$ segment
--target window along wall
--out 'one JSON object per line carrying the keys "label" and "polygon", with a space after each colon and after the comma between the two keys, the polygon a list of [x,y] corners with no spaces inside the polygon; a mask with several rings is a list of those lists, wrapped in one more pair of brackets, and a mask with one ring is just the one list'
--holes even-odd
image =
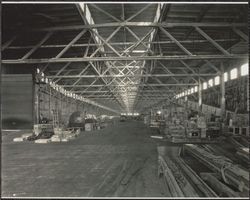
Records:
{"label": "window along wall", "polygon": [[[233,80],[237,78],[239,78],[239,76],[247,76],[249,73],[249,65],[250,64],[246,63],[239,68],[234,68],[229,71],[224,73],[224,82],[226,82],[229,80]],[[203,82],[202,85],[202,90],[205,90],[214,86],[216,86],[220,84],[221,83],[220,76],[216,76],[216,77],[211,79],[207,82]],[[197,86],[194,87],[190,88],[183,92],[176,95],[176,97],[177,99],[194,93],[199,91]]]}

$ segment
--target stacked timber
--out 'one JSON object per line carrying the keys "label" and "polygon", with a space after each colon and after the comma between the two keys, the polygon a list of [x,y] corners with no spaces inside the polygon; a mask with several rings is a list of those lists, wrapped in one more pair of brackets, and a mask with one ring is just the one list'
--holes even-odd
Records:
{"label": "stacked timber", "polygon": [[199,160],[207,165],[212,170],[217,173],[224,182],[232,187],[237,191],[238,191],[241,196],[248,196],[249,194],[249,172],[246,170],[235,164],[229,159],[223,156],[214,155],[213,153],[207,151],[207,150],[197,146],[198,145],[187,144],[184,146],[186,150],[190,152],[192,156],[196,157]]}

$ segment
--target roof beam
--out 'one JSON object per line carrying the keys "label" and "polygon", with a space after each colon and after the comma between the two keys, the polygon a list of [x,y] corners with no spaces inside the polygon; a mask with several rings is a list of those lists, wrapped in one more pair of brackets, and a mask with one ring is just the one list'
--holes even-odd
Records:
{"label": "roof beam", "polygon": [[68,45],[54,58],[60,58],[70,47],[84,35],[87,31],[86,29],[84,30],[82,30]]}
{"label": "roof beam", "polygon": [[155,56],[138,56],[124,57],[126,56],[118,57],[92,57],[94,58],[87,57],[61,58],[51,58],[31,59],[27,59],[23,60],[17,59],[9,59],[11,60],[6,59],[2,60],[3,65],[4,64],[26,64],[47,63],[53,63],[74,62],[78,62],[109,61],[123,61],[150,60],[191,60],[222,59],[235,59],[248,58],[248,54],[231,54],[227,55],[195,55],[189,56],[185,55],[171,56],[159,56],[161,55]]}
{"label": "roof beam", "polygon": [[175,74],[171,73],[173,74],[138,74],[130,75],[118,74],[104,75],[100,74],[96,75],[68,75],[50,76],[46,76],[49,78],[99,78],[104,77],[108,78],[108,77],[112,78],[123,77],[185,77],[202,76],[206,76],[204,77],[211,76],[216,76],[219,74],[196,74],[198,73],[192,74]]}
{"label": "roof beam", "polygon": [[137,12],[131,16],[127,19],[126,18],[125,22],[129,22],[130,21],[143,12],[151,6],[153,4],[149,4],[145,6]]}
{"label": "roof beam", "polygon": [[[4,48],[5,49],[29,49],[34,47],[34,45],[20,46],[9,46],[8,44],[8,46]],[[86,44],[72,44],[71,48],[72,47],[80,47],[101,46],[101,44],[93,43],[90,43]],[[207,43],[210,41],[206,40],[179,40],[180,43]],[[147,45],[148,44],[171,44],[176,42],[172,41],[168,40],[170,41],[162,41],[148,42],[146,41],[141,44],[143,44]],[[63,48],[67,46],[68,45],[63,44],[59,44],[57,45],[42,45],[38,48]],[[109,44],[113,46],[128,45],[132,45],[136,43],[134,42],[110,42]],[[238,39],[234,38],[236,39],[216,39],[213,41],[220,42],[231,42],[238,41]],[[3,50],[2,48],[2,52]]]}
{"label": "roof beam", "polygon": [[134,27],[132,26],[141,27],[162,27],[166,28],[181,27],[228,27],[248,27],[248,23],[237,23],[219,22],[215,23],[207,22],[191,22],[181,23],[161,22],[162,23],[154,22],[110,22],[112,23],[93,24],[79,25],[65,26],[51,27],[39,28],[29,29],[29,31],[62,31],[71,30],[88,29],[92,29],[106,27],[122,27],[129,26]]}
{"label": "roof beam", "polygon": [[160,27],[160,30],[168,37],[173,41],[174,41],[176,45],[180,47],[187,55],[191,55],[193,54],[189,51],[176,39],[166,30],[164,28]]}
{"label": "roof beam", "polygon": [[96,9],[104,14],[109,17],[118,22],[122,22],[114,16],[104,10],[98,6],[94,4],[88,4],[88,6],[90,6]]}
{"label": "roof beam", "polygon": [[1,51],[4,51],[14,40],[18,37],[16,36],[13,37],[5,43],[2,45]]}
{"label": "roof beam", "polygon": [[[196,86],[199,84],[193,83],[177,83],[171,84],[173,83],[163,84],[145,84],[140,83],[136,84],[126,84],[128,85],[122,84],[121,85],[115,84],[109,86],[120,87],[130,87],[139,85],[140,86],[144,86],[165,87],[165,86],[168,87],[172,86],[176,87],[183,86]],[[72,87],[78,88],[93,87],[104,87],[106,86],[102,84],[100,85],[60,85],[65,88]]]}
{"label": "roof beam", "polygon": [[48,40],[53,33],[54,32],[48,32],[42,40],[36,45],[28,52],[21,58],[22,60],[26,59],[36,51],[42,44]]}
{"label": "roof beam", "polygon": [[241,30],[237,29],[234,27],[233,26],[233,31],[247,42],[249,41],[249,39],[248,35],[247,35],[243,32]]}
{"label": "roof beam", "polygon": [[225,55],[229,55],[231,54],[227,51],[221,46],[216,42],[209,36],[200,28],[199,27],[195,27],[195,28],[197,31],[199,33],[205,38],[219,50]]}

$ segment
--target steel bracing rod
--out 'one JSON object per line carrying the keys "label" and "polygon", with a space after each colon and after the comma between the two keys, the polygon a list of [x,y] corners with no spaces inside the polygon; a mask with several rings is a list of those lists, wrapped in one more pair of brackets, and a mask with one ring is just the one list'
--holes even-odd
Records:
{"label": "steel bracing rod", "polygon": [[208,60],[205,60],[205,62],[206,64],[217,72],[220,72],[220,70],[212,63]]}
{"label": "steel bracing rod", "polygon": [[[92,67],[96,72],[98,75],[102,75],[99,73],[102,73],[98,71],[98,70],[92,62],[90,62],[90,63]],[[109,86],[109,83],[107,82],[108,81],[103,78],[105,77],[101,77],[101,78],[105,84],[105,86]],[[119,100],[120,100],[117,96],[116,98]]]}
{"label": "steel bracing rod", "polygon": [[125,22],[129,22],[130,21],[143,12],[152,5],[150,4],[149,4],[145,6],[137,12],[131,16],[127,19],[126,18]]}
{"label": "steel bracing rod", "polygon": [[[210,42],[208,40],[200,39],[198,40],[179,40],[180,43],[206,43]],[[63,48],[67,46],[66,44],[59,44],[53,45],[46,44],[42,45],[38,48]],[[146,41],[142,43],[142,44],[146,45],[147,48],[147,44],[172,44],[176,42],[172,41],[156,41],[148,42]],[[89,46],[97,47],[101,46],[101,44],[91,43],[87,43],[89,44],[74,44],[70,46],[73,47],[91,47]],[[34,47],[34,45],[28,45],[26,46],[8,46],[3,49],[29,49]],[[109,42],[110,45],[114,46],[133,45],[136,43],[134,42]],[[213,41],[220,42],[229,42],[238,41],[238,39],[216,39]],[[128,28],[130,27],[126,27],[124,28]]]}
{"label": "steel bracing rod", "polygon": [[[158,84],[143,84],[140,83],[136,84],[126,84],[122,85],[118,84],[119,85],[115,84],[109,86],[116,87],[127,87],[138,86],[136,85],[141,86],[151,86],[159,87],[163,87],[167,86],[165,87],[173,86],[171,87],[187,86],[196,86],[199,84],[193,83],[174,83]],[[65,88],[72,87],[79,88],[83,88],[91,86],[89,85],[74,85],[76,86],[70,85],[59,85]],[[102,84],[100,85],[93,85],[90,87],[103,87],[107,86]]]}
{"label": "steel bracing rod", "polygon": [[[107,43],[110,39],[112,39],[115,34],[119,31],[121,27],[119,27],[115,29],[112,33],[105,41]],[[104,45],[105,43],[103,42],[90,56],[90,57],[94,57],[97,52],[101,50],[101,49]],[[98,35],[96,34],[100,39],[99,34]],[[94,34],[95,34],[93,30],[92,32]]]}
{"label": "steel bracing rod", "polygon": [[[79,4],[76,6],[82,19],[84,23],[85,24],[89,24],[87,25],[94,24],[94,21],[89,10],[87,5],[85,4]],[[91,33],[92,37],[96,43],[100,44],[100,41],[95,38],[94,33],[94,32],[98,32],[96,31],[98,30],[94,31],[92,28]],[[118,27],[106,41],[107,41],[111,38],[116,34],[116,32],[120,30],[120,27]],[[102,50],[101,49],[102,47],[104,50],[103,45],[105,44],[101,43],[101,46],[97,48],[98,50],[94,52],[95,53]],[[122,107],[123,107],[122,102],[121,103],[118,97],[116,97],[118,104]],[[107,86],[107,83],[105,79],[106,78],[102,78],[102,80]],[[86,12],[89,11],[89,13]],[[91,55],[94,56],[93,54]]]}
{"label": "steel bracing rod", "polygon": [[189,51],[176,39],[166,30],[164,28],[160,27],[160,30],[168,37],[173,41],[177,44],[176,45],[180,47],[186,54],[191,55],[193,54]]}
{"label": "steel bracing rod", "polygon": [[[67,63],[57,72],[55,76],[57,76],[63,72],[71,63],[69,62]],[[55,78],[52,78],[52,82],[54,79]],[[57,80],[57,82],[58,82],[58,81]]]}
{"label": "steel bracing rod", "polygon": [[122,21],[126,20],[125,19],[125,8],[123,2],[121,5],[121,14],[122,12],[121,17]]}
{"label": "steel bracing rod", "polygon": [[[77,7],[78,10],[85,24],[90,24],[95,22],[93,20],[90,13],[88,14],[87,12],[88,8],[86,4],[79,4]],[[96,40],[96,38],[94,36],[94,30],[91,30],[91,34],[93,38],[96,43],[100,44],[98,40]],[[103,43],[102,42],[99,49],[98,47],[98,51],[96,51],[96,53],[103,47]],[[121,106],[121,104],[117,99],[118,104],[120,104]],[[105,82],[105,80],[103,77],[103,81]],[[85,15],[86,13],[86,17]]]}
{"label": "steel bracing rod", "polygon": [[[110,91],[108,90],[93,90],[89,91],[79,90],[75,90],[71,92],[79,93],[77,92],[90,93],[94,92],[99,93],[109,93]],[[146,89],[148,90],[141,90],[141,92],[146,93],[155,93],[170,92],[170,91],[173,92],[176,90],[150,90]],[[118,91],[118,89],[115,89],[111,91],[113,92],[123,92],[124,90],[119,89]],[[137,90],[126,90],[129,92],[137,92]]]}
{"label": "steel bracing rod", "polygon": [[[168,65],[167,69],[172,70],[176,69],[179,70],[186,69],[186,67],[175,67],[171,66],[169,67]],[[81,69],[79,67],[78,69],[76,68],[74,69],[67,69],[63,71],[65,72],[69,72],[67,71],[74,72],[80,72]],[[146,65],[145,68],[138,66],[139,67],[135,66],[136,67],[132,66],[127,66],[127,68],[136,69],[146,69],[147,66],[147,68],[150,67]],[[111,69],[124,69],[124,66],[120,65],[122,66],[113,66],[109,68]],[[58,70],[50,70],[51,73],[55,73],[59,71]],[[163,68],[160,66],[155,66],[155,68]],[[194,69],[198,69],[197,67],[193,68],[195,67],[191,67]],[[102,74],[104,74],[103,72]]]}
{"label": "steel bracing rod", "polygon": [[[83,90],[82,93],[86,91],[88,91],[89,87],[90,89],[92,85],[93,86],[99,78],[95,79],[88,87],[85,87],[87,88]],[[75,88],[73,86],[71,90]]]}
{"label": "steel bracing rod", "polygon": [[[87,95],[86,98],[90,97],[95,96],[95,93],[97,92],[93,92],[91,95]],[[102,88],[100,88],[96,91],[100,91]],[[110,93],[109,96],[112,95],[110,96],[114,95]],[[81,94],[82,94],[82,93],[81,92]]]}
{"label": "steel bracing rod", "polygon": [[103,75],[100,74],[96,75],[69,75],[49,76],[46,77],[50,78],[84,78],[108,78],[125,77],[192,77],[203,76],[208,77],[212,76],[216,76],[219,74],[139,74],[129,75],[117,74]]}
{"label": "steel bracing rod", "polygon": [[[161,63],[163,62],[158,61],[158,62],[163,68],[167,73],[173,74],[166,66]],[[174,77],[171,77],[176,83],[180,82]]]}
{"label": "steel bracing rod", "polygon": [[[129,74],[129,70],[127,74],[125,74],[122,72],[127,68],[123,68],[122,71],[120,71],[119,69],[119,71],[123,73],[121,74],[125,75]],[[117,79],[116,77],[114,78],[113,79],[113,80],[109,82],[109,85]],[[124,85],[125,83],[123,81],[124,79],[125,81],[125,77],[122,81],[121,79],[120,80]],[[112,74],[113,74],[113,73],[112,72]],[[115,74],[114,73],[114,75],[115,75]]]}
{"label": "steel bracing rod", "polygon": [[120,20],[114,16],[104,10],[98,6],[94,4],[88,4],[88,6],[90,6],[96,9],[104,14],[109,17],[118,22],[121,22],[121,20]]}
{"label": "steel bracing rod", "polygon": [[[110,48],[114,53],[120,57],[121,57],[121,53],[120,55],[116,50],[117,49],[115,49],[107,42],[120,30],[120,27],[118,27],[118,30],[117,28],[112,36],[111,34],[112,37],[110,38],[109,36],[108,40],[103,39],[97,32],[93,32],[103,43],[104,44]],[[90,56],[93,57],[93,55]]]}
{"label": "steel bracing rod", "polygon": [[185,55],[171,56],[159,56],[161,55],[155,56],[145,56],[117,57],[94,57],[92,58],[88,57],[82,58],[84,57],[66,58],[57,58],[59,59],[53,58],[31,59],[19,60],[21,59],[6,59],[2,60],[3,65],[4,64],[24,64],[49,63],[53,63],[74,62],[78,62],[109,61],[125,61],[150,60],[198,60],[219,59],[237,59],[248,58],[248,54],[232,54],[228,55],[197,55],[189,56]]}
{"label": "steel bracing rod", "polygon": [[144,37],[140,39],[129,27],[125,27],[131,34],[133,37],[137,39],[137,42],[132,45],[131,48],[134,44],[135,49],[139,44],[142,44],[146,49],[151,51],[151,53],[153,53],[150,49],[143,41],[151,34],[154,29],[149,30],[149,31]]}
{"label": "steel bracing rod", "polygon": [[[144,94],[145,95],[139,95],[139,97],[144,97],[152,99],[164,98],[168,98],[170,96],[166,95],[150,95],[152,96],[148,95]],[[86,98],[93,97],[97,97],[95,98],[101,97],[99,98],[104,97],[112,97],[111,94],[106,94],[101,96],[99,95],[95,95],[91,94],[92,95],[86,96]],[[125,96],[128,97],[129,100],[134,99],[132,98],[136,97],[136,94],[132,95],[129,94]]]}
{"label": "steel bracing rod", "polygon": [[[105,84],[106,87],[110,85],[111,83],[112,82],[108,83],[107,80],[104,80],[104,81],[106,85]],[[100,72],[96,69],[95,69],[98,74],[100,74]],[[94,66],[91,67],[96,68]],[[103,88],[98,89],[101,90]],[[112,92],[111,88],[110,91],[111,92]],[[118,96],[117,98],[119,99]]]}
{"label": "steel bracing rod", "polygon": [[42,73],[48,68],[49,64],[48,62],[47,64],[40,67],[39,66],[40,69],[41,74]]}
{"label": "steel bracing rod", "polygon": [[170,98],[172,97],[166,97],[168,98],[163,98],[159,101],[154,102],[156,103],[151,104],[145,108],[146,107],[143,107],[141,108],[145,110],[153,107],[156,105],[158,106],[164,102],[161,101],[166,101],[166,100],[171,102],[174,101]]}
{"label": "steel bracing rod", "polygon": [[[86,49],[84,53],[84,57],[87,57],[88,55],[89,49],[90,47],[90,43],[92,39],[93,38],[89,37],[88,44]],[[73,46],[73,45],[72,44],[72,46]]]}
{"label": "steel bracing rod", "polygon": [[[79,74],[79,75],[83,75],[87,70],[89,68],[90,64],[88,64]],[[79,78],[72,84],[75,85],[83,78]],[[70,89],[70,91],[71,91],[71,90]]]}
{"label": "steel bracing rod", "polygon": [[76,25],[68,26],[48,27],[43,28],[39,28],[29,29],[29,31],[63,31],[70,30],[89,29],[93,29],[105,27],[123,27],[127,26],[134,27],[163,27],[167,28],[180,27],[248,27],[248,23],[237,23],[219,22],[215,23],[211,22],[197,22],[199,23],[193,22],[177,23],[163,22],[159,23],[155,22],[128,22],[124,21],[126,22],[116,22],[97,24]]}
{"label": "steel bracing rod", "polygon": [[[57,83],[64,78],[59,78],[57,79],[53,82]],[[70,71],[69,71],[64,74],[65,75],[71,74],[70,73]],[[53,78],[52,81],[54,80]],[[65,84],[65,83],[64,82],[64,84]]]}
{"label": "steel bracing rod", "polygon": [[[204,64],[199,68],[201,68],[207,64],[207,65],[213,69],[218,73],[220,73],[220,69],[219,69],[213,64],[208,60],[205,60],[205,64]],[[240,43],[242,42],[237,42],[237,43],[228,48],[227,51],[229,51]]]}
{"label": "steel bracing rod", "polygon": [[83,36],[87,31],[88,30],[82,30],[68,45],[54,58],[60,58],[69,48]]}
{"label": "steel bracing rod", "polygon": [[[209,10],[214,6],[212,5],[208,5],[202,9],[199,15],[196,19],[196,22],[201,22],[204,17]],[[185,37],[186,39],[189,38],[190,35],[195,29],[193,26],[188,32]]]}
{"label": "steel bracing rod", "polygon": [[233,26],[233,31],[243,39],[247,42],[249,42],[249,36],[247,35],[239,29],[238,29],[234,27]]}
{"label": "steel bracing rod", "polygon": [[18,36],[13,36],[12,38],[2,45],[1,51],[4,51],[17,37]]}
{"label": "steel bracing rod", "polygon": [[22,60],[26,59],[34,53],[40,46],[50,38],[53,33],[54,32],[48,32],[43,39],[39,42],[29,51],[21,58]]}
{"label": "steel bracing rod", "polygon": [[[169,12],[164,8],[166,8],[165,6],[161,7],[161,4],[158,4],[156,11],[156,13],[154,18],[154,22],[159,22],[163,20],[163,15],[167,13],[165,12]],[[158,28],[156,27],[154,27],[154,29],[151,34],[150,41],[154,41],[158,31]],[[149,72],[152,73],[154,68],[155,68],[156,64],[156,60],[152,61],[151,62],[151,67]],[[152,46],[150,43],[146,46],[148,47],[147,49],[153,56],[155,53],[153,48],[153,51],[151,50]],[[133,108],[134,109],[137,105],[139,96],[138,98],[137,95],[134,103]],[[145,78],[147,79],[142,79],[141,81],[142,83],[146,83],[148,81],[148,77]],[[142,87],[138,87],[138,93],[139,93],[144,89],[143,85]],[[148,73],[148,68],[146,68],[145,72]],[[145,65],[145,60],[144,62],[144,67]],[[159,47],[161,46],[158,43]],[[169,5],[168,8],[170,7]],[[158,82],[160,82],[159,80]],[[154,46],[153,47],[154,49]]]}
{"label": "steel bracing rod", "polygon": [[227,51],[221,46],[216,42],[209,36],[200,28],[199,27],[195,27],[196,31],[199,33],[205,38],[214,46],[219,50],[225,55],[229,55],[231,54]]}

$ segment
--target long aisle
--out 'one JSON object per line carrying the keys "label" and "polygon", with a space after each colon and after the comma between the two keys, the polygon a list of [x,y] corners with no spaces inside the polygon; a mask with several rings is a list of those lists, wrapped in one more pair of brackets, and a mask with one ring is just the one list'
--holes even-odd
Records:
{"label": "long aisle", "polygon": [[41,196],[54,197],[113,197],[117,196],[121,197],[125,196],[130,197],[165,197],[170,195],[157,175],[157,145],[155,141],[149,137],[153,132],[140,122],[134,121],[129,122],[119,122],[114,125],[101,130],[90,132],[84,132],[75,140],[65,143],[36,144],[32,142],[27,142],[17,143],[11,142],[12,138],[21,133],[6,134],[2,144],[2,196],[17,197]]}

